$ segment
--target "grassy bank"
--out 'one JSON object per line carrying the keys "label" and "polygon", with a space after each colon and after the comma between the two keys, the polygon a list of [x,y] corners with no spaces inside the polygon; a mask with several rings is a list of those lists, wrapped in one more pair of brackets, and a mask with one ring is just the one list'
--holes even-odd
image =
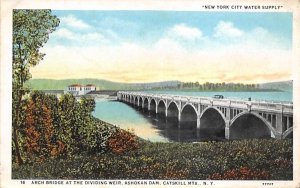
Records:
{"label": "grassy bank", "polygon": [[107,152],[102,154],[95,154],[79,153],[70,157],[61,157],[53,159],[49,159],[41,163],[26,164],[19,167],[13,164],[12,174],[12,178],[17,179],[122,179],[199,179],[203,180],[208,179],[257,179],[280,180],[291,180],[293,168],[292,157],[292,140],[255,139],[253,140],[248,140],[221,142],[189,143],[153,143],[146,141],[139,140],[139,149],[119,155],[111,152]]}

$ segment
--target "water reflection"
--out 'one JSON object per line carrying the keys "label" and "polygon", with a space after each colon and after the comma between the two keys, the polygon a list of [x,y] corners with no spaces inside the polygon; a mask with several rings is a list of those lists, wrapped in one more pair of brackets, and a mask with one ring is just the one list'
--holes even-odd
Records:
{"label": "water reflection", "polygon": [[[178,120],[178,116],[174,114],[169,114],[167,119],[163,113],[159,113],[157,114],[152,111],[148,111],[144,109],[134,106],[130,104],[126,104],[122,102],[102,99],[102,100],[97,99],[96,102],[96,107],[93,113],[94,116],[102,120],[119,126],[123,129],[133,129],[135,134],[142,138],[155,142],[166,142],[170,141],[185,142],[190,142],[212,140],[224,140],[224,137],[215,137],[214,134],[210,134],[204,130],[199,131],[196,127],[196,121],[187,121],[179,123]],[[203,123],[201,126],[205,127]]]}
{"label": "water reflection", "polygon": [[159,114],[154,113],[156,112],[146,110],[141,108],[142,107],[137,107],[130,104],[126,104],[128,105],[132,108],[136,110],[139,114],[149,122],[153,127],[154,128],[158,130],[158,134],[166,138],[170,141],[183,142],[195,142],[199,141],[216,140],[224,140],[224,136],[219,135],[217,136],[213,135],[208,132],[204,130],[200,130],[196,128],[196,121],[184,122],[179,122],[177,117],[166,118],[165,115]]}
{"label": "water reflection", "polygon": [[159,134],[159,130],[155,129],[149,121],[140,114],[140,113],[130,106],[121,102],[111,100],[101,99],[96,99],[96,106],[93,115],[98,118],[109,123],[116,125],[123,129],[133,129],[135,134],[144,139],[156,142],[168,142],[168,139],[164,137]]}

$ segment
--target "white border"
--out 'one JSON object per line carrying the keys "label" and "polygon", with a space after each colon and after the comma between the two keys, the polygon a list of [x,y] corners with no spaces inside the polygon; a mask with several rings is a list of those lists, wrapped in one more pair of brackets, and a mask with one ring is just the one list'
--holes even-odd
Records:
{"label": "white border", "polygon": [[[98,0],[90,0],[86,1],[82,0],[19,0],[1,0],[1,52],[1,75],[0,79],[1,83],[1,96],[0,100],[1,110],[0,118],[1,126],[1,164],[0,168],[1,176],[1,183],[0,187],[55,187],[50,185],[32,185],[27,182],[25,186],[21,185],[19,180],[11,180],[11,113],[12,109],[11,96],[11,86],[12,80],[11,76],[12,68],[11,64],[12,56],[12,9],[42,9],[65,10],[77,10],[81,9],[88,10],[168,10],[201,11],[221,11],[219,10],[205,10],[201,5],[278,5],[283,7],[279,10],[263,10],[265,12],[275,11],[278,12],[293,12],[293,69],[294,91],[293,95],[294,109],[294,144],[293,148],[294,156],[294,181],[213,181],[215,186],[187,186],[190,187],[231,187],[235,186],[248,187],[300,187],[299,177],[300,173],[299,164],[299,151],[300,147],[299,136],[299,119],[300,87],[299,83],[300,65],[300,58],[299,54],[300,50],[300,1],[295,1],[291,2],[287,0],[269,1],[271,0],[245,0],[242,2],[231,0],[233,1],[216,1],[208,0],[204,1],[192,0],[167,0],[163,1],[153,0],[108,0],[104,1]],[[64,187],[100,187],[90,185],[82,186],[78,185],[68,186],[64,185]],[[271,186],[262,186],[262,182],[270,182],[275,183]],[[261,12],[262,10],[249,10],[246,12]],[[201,180],[198,182],[211,182]],[[245,12],[245,10],[233,10],[236,11],[241,11]],[[164,184],[158,187],[166,187]],[[231,10],[221,10],[224,11],[233,11]],[[109,185],[105,185],[104,187],[109,187]]]}

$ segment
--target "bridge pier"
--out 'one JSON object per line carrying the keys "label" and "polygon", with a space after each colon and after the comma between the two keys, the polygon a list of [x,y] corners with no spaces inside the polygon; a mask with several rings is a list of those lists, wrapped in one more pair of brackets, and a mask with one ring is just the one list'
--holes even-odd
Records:
{"label": "bridge pier", "polygon": [[230,120],[226,120],[225,123],[225,137],[228,141],[230,138]]}
{"label": "bridge pier", "polygon": [[225,117],[226,118],[225,123],[225,139],[229,140],[230,138],[230,122],[231,118],[230,114],[231,108],[230,109],[231,101],[229,101],[227,105],[229,106],[226,108],[226,112]]}
{"label": "bridge pier", "polygon": [[280,114],[276,114],[276,127],[275,127],[277,135],[276,133],[275,138],[280,139],[282,139],[283,133],[283,118],[282,113]]}
{"label": "bridge pier", "polygon": [[200,128],[200,117],[201,116],[197,115],[197,130],[201,129]]}

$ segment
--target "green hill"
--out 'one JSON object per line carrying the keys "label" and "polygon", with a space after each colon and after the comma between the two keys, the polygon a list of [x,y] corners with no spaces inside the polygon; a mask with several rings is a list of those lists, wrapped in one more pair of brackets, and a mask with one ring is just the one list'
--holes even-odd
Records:
{"label": "green hill", "polygon": [[80,85],[92,84],[96,85],[98,91],[99,90],[132,90],[147,89],[159,86],[177,86],[179,82],[180,81],[166,81],[162,82],[142,83],[128,83],[114,82],[101,79],[66,79],[62,80],[48,79],[31,79],[25,84],[34,90],[64,90],[68,85],[75,84],[82,84]]}
{"label": "green hill", "polygon": [[[79,84],[84,85],[89,84],[93,84],[97,86],[97,90],[144,90],[162,88],[166,88],[170,87],[174,89],[178,89],[177,86],[182,82],[176,81],[165,81],[161,82],[141,83],[128,83],[114,82],[102,79],[66,79],[62,80],[48,79],[31,79],[25,84],[34,90],[64,90],[68,85],[75,84]],[[272,82],[259,84],[259,89],[268,89],[288,91],[292,91],[293,87],[293,81],[282,81],[280,82]]]}
{"label": "green hill", "polygon": [[125,83],[125,85],[121,83],[113,82],[105,80],[97,79],[67,79],[63,80],[45,79],[31,79],[25,84],[31,88],[37,90],[61,90],[65,89],[68,85],[75,84],[80,84],[84,85],[88,84],[92,84],[96,85],[98,90],[100,89],[103,90],[123,89],[127,88]]}
{"label": "green hill", "polygon": [[293,89],[293,81],[291,80],[289,81],[285,81],[275,82],[263,83],[259,85],[259,88],[262,89],[276,89],[284,91],[292,91]]}

